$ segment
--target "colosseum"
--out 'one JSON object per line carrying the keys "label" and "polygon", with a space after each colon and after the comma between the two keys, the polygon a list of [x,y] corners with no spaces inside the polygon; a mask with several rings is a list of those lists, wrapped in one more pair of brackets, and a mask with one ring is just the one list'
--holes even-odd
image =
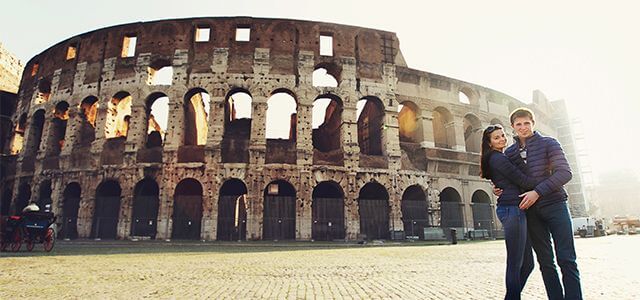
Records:
{"label": "colosseum", "polygon": [[489,182],[478,177],[481,128],[491,124],[508,124],[509,110],[526,105],[537,113],[537,128],[545,134],[557,134],[551,123],[551,105],[542,93],[536,92],[530,105],[491,88],[407,67],[395,32],[320,22],[242,17],[212,17],[133,23],[95,30],[66,39],[33,57],[24,67],[11,133],[4,144],[2,195],[2,215],[18,212],[32,200],[57,214],[60,238],[128,239],[133,238],[212,240],[302,240],[431,239],[445,238],[457,227],[457,235],[494,235],[500,226],[493,213],[495,202]]}

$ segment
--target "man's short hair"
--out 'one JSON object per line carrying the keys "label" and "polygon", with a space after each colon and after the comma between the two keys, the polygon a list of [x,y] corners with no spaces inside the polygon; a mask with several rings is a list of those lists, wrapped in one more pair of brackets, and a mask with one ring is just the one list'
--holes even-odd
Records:
{"label": "man's short hair", "polygon": [[535,121],[535,117],[533,112],[529,109],[524,107],[522,107],[515,109],[510,115],[510,121],[513,126],[513,124],[515,119],[517,118],[526,117],[530,118],[534,123]]}

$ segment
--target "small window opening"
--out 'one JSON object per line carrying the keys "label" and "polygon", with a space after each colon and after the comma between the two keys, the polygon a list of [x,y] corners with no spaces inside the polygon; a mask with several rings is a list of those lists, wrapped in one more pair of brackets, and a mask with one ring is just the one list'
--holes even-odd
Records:
{"label": "small window opening", "polygon": [[293,96],[285,92],[277,92],[266,101],[268,105],[266,119],[266,139],[286,139],[295,140],[296,133],[294,120],[297,120],[297,104]]}
{"label": "small window opening", "polygon": [[323,56],[333,56],[333,37],[329,35],[320,35],[320,55]]}
{"label": "small window opening", "polygon": [[336,78],[327,72],[327,69],[323,68],[318,68],[313,72],[312,77],[312,82],[313,86],[318,87],[337,87],[338,85]]}
{"label": "small window opening", "polygon": [[137,36],[133,35],[129,36],[125,36],[123,40],[122,50],[121,53],[121,57],[125,58],[127,57],[131,57],[135,56],[135,52],[137,40]]}
{"label": "small window opening", "polygon": [[77,50],[77,45],[75,44],[68,46],[66,57],[66,60],[71,60],[75,58],[76,58]]}
{"label": "small window opening", "polygon": [[469,98],[466,94],[461,91],[459,93],[459,102],[466,104],[470,104],[470,102]]}
{"label": "small window opening", "polygon": [[147,81],[149,85],[171,85],[173,78],[173,66],[166,66],[158,69],[153,68],[148,66],[148,81]]}
{"label": "small window opening", "polygon": [[236,30],[236,41],[246,42],[250,41],[250,28],[248,27],[237,27]]}
{"label": "small window opening", "polygon": [[39,63],[34,63],[32,67],[31,74],[32,77],[36,75],[39,69]]}
{"label": "small window opening", "polygon": [[208,42],[210,39],[210,28],[206,27],[198,27],[196,28],[195,37],[195,42]]}

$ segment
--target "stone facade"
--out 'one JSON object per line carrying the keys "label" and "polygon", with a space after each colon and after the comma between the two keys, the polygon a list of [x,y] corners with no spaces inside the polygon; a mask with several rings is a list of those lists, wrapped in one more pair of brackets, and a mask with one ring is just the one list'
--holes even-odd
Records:
{"label": "stone facade", "polygon": [[[450,227],[460,228],[459,235],[472,229],[491,231],[499,226],[493,214],[494,197],[489,182],[479,177],[479,137],[484,126],[496,123],[507,125],[510,109],[526,105],[501,92],[456,79],[409,68],[404,61],[397,36],[391,32],[334,24],[295,20],[238,17],[181,19],[120,25],[85,33],[61,42],[28,61],[19,92],[19,103],[13,122],[25,121],[24,144],[16,155],[14,171],[2,185],[3,194],[11,197],[11,210],[20,209],[29,199],[52,205],[69,237],[124,238],[140,235],[166,239],[325,239],[396,238],[402,234],[426,238],[424,227],[443,234]],[[267,113],[272,96],[284,93],[296,100],[288,139],[267,139]],[[168,123],[161,139],[152,137],[150,112],[156,99],[168,97]],[[251,118],[235,119],[235,92],[249,94]],[[312,128],[314,102],[321,98],[332,100],[320,128]],[[338,82],[334,87],[314,84],[313,73],[322,68]],[[540,117],[536,125],[544,132],[554,134],[544,107],[533,106]],[[152,84],[154,73],[168,67],[173,73],[167,84]],[[322,38],[330,40],[329,51],[321,54]],[[459,101],[462,93],[469,103]],[[360,116],[358,102],[364,103]]]}
{"label": "stone facade", "polygon": [[20,82],[20,80],[24,67],[21,61],[17,58],[5,48],[1,42],[0,45],[0,91],[5,91],[13,93],[17,93]]}

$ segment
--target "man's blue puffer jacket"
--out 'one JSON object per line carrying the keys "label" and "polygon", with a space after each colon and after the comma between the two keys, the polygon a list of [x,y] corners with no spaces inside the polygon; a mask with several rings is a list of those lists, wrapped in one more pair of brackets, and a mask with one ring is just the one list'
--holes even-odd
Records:
{"label": "man's blue puffer jacket", "polygon": [[542,136],[538,132],[534,132],[534,134],[525,141],[527,155],[526,164],[520,155],[520,141],[516,136],[514,144],[507,148],[505,153],[514,164],[528,176],[537,182],[534,190],[541,196],[535,205],[544,206],[552,203],[566,201],[567,199],[567,193],[563,186],[571,180],[572,176],[571,169],[564,153],[558,141],[551,137]]}

